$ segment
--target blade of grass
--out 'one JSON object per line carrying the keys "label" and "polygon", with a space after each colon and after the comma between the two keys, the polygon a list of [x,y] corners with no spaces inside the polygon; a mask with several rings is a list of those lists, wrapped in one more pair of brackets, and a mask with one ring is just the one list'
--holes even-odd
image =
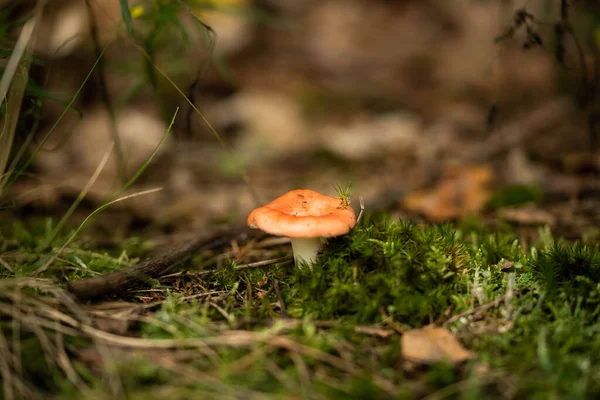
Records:
{"label": "blade of grass", "polygon": [[[6,175],[10,175],[17,167],[21,159],[25,156],[27,149],[29,149],[35,138],[35,134],[37,131],[41,121],[41,113],[36,113],[33,124],[20,147],[14,156],[11,163],[6,172]],[[26,95],[39,99],[43,99],[57,102],[66,107],[68,103],[60,98],[54,95],[35,82],[35,80],[29,79],[27,83]],[[77,107],[72,106],[71,109],[77,113],[80,120],[83,116],[83,112]],[[47,84],[52,66],[48,66],[48,73],[43,84]],[[54,54],[58,54],[63,45],[69,44],[70,39],[57,48]],[[71,137],[72,133],[65,138],[65,141]],[[45,102],[42,102],[41,108]],[[0,176],[0,181],[3,179]],[[61,145],[60,143],[57,147]]]}
{"label": "blade of grass", "polygon": [[23,165],[12,173],[6,184],[9,186],[13,184],[23,172],[31,163],[33,161],[44,145],[53,133],[73,104],[92,74],[99,62],[99,60],[103,55],[110,43],[105,46],[102,52],[77,90],[62,113],[47,134],[43,138]]}
{"label": "blade of grass", "polygon": [[14,156],[12,161],[7,171],[7,175],[11,174],[17,167],[18,163],[25,154],[26,151],[29,147],[33,141],[35,137],[35,133],[40,123],[40,114],[38,114],[35,119],[34,123],[33,123],[29,133],[28,134],[19,149]]}
{"label": "blade of grass", "polygon": [[[95,210],[86,218],[69,238],[57,253],[53,256],[41,267],[32,275],[36,276],[46,270],[50,265],[72,241],[80,231],[81,231],[91,218],[111,205],[117,202],[125,200],[129,198],[162,190],[162,188],[157,189],[153,189],[122,197],[110,200]],[[118,196],[124,192],[132,185],[148,166],[156,154],[171,130],[176,118],[179,108],[177,108],[167,129],[161,140],[153,151],[143,164],[122,188],[117,193],[114,197]],[[58,232],[58,230],[55,230],[47,242],[49,245]],[[67,215],[61,219],[60,224],[64,225]]]}
{"label": "blade of grass", "polygon": [[[216,32],[208,25],[203,22],[194,12],[189,5],[183,3],[179,0],[179,4],[184,8],[198,27],[199,32],[206,33],[206,38],[205,45],[208,49],[208,53],[212,58],[214,55],[214,51],[216,43]],[[200,81],[200,79],[204,74],[211,62],[210,56],[207,60],[201,63],[197,70],[195,79],[189,87],[187,92],[187,96],[193,104],[195,101],[195,91]],[[192,108],[190,107],[187,112],[185,117],[186,123],[186,133],[191,136],[192,112]]]}
{"label": "blade of grass", "polygon": [[127,0],[120,0],[120,4],[123,20],[125,24],[129,36],[133,37],[134,35],[133,25],[131,13],[128,4]]}
{"label": "blade of grass", "polygon": [[114,148],[114,141],[110,145],[94,173],[86,185],[81,191],[78,196],[56,226],[42,246],[42,250],[51,245],[52,242],[80,203],[84,199],[91,188],[104,168]]}
{"label": "blade of grass", "polygon": [[[47,0],[39,0],[34,11],[34,17],[25,24],[22,29],[14,49],[7,64],[3,75],[0,81],[0,106],[6,98],[10,85],[20,63],[26,49],[33,37],[34,32]],[[31,62],[30,58],[25,58],[25,61]]]}
{"label": "blade of grass", "polygon": [[134,174],[121,188],[114,196],[113,198],[119,196],[133,185],[133,184],[139,177],[149,165],[168,136],[174,124],[177,115],[180,107],[177,107],[170,123],[165,133],[153,151],[138,170]]}
{"label": "blade of grass", "polygon": [[34,33],[35,29],[40,18],[47,0],[41,0],[37,3],[33,18],[28,21],[22,29],[19,37],[0,81],[0,108],[5,100],[6,102],[6,115],[0,136],[0,180],[0,198],[6,185],[7,186],[9,175],[3,175],[7,165],[16,131],[22,102],[27,87],[28,73],[32,61],[31,57],[23,57],[26,49],[30,42],[35,40]]}
{"label": "blade of grass", "polygon": [[[154,68],[173,86],[178,93],[182,96],[211,132],[219,144],[225,151],[230,152],[232,151],[225,141],[204,115],[201,113],[195,105],[166,73],[157,65],[153,63]],[[257,205],[264,203],[262,197],[251,183],[250,178],[246,171],[242,169],[241,176],[243,181],[250,191]],[[147,53],[143,47],[134,42],[133,44],[147,60],[151,61],[152,60],[151,56]]]}
{"label": "blade of grass", "polygon": [[96,84],[100,99],[109,115],[110,128],[110,132],[115,145],[115,157],[118,168],[118,177],[120,181],[124,181],[126,175],[127,175],[125,158],[122,147],[116,120],[116,116],[111,97],[108,92],[106,80],[105,65],[104,60],[101,56],[102,51],[101,46],[96,15],[96,11],[92,5],[91,0],[85,0],[90,28],[90,35],[98,63],[96,70]]}
{"label": "blade of grass", "polygon": [[[52,242],[56,237],[67,221],[84,198],[104,167],[114,147],[114,142],[112,142],[110,147],[86,186],[80,193],[69,209],[61,219],[53,231],[42,246],[40,250],[45,249],[50,246]],[[171,130],[178,112],[179,108],[177,108],[167,130],[153,151],[136,172],[114,195],[110,196],[107,201],[111,201],[119,196],[131,187],[148,166],[168,136]]]}
{"label": "blade of grass", "polygon": [[[99,174],[103,168],[113,148],[114,142],[111,145],[109,150],[96,170],[93,176],[69,209],[61,219],[52,233],[42,248],[43,249],[47,248],[55,238],[81,201],[83,200]],[[135,182],[148,166],[168,136],[177,115],[179,109],[178,107],[167,130],[154,150],[130,179],[113,195],[109,197],[109,201],[118,197],[133,185]]]}
{"label": "blade of grass", "polygon": [[102,205],[96,209],[89,215],[84,220],[75,231],[71,234],[69,238],[62,247],[58,250],[56,254],[51,257],[45,264],[33,273],[32,276],[37,276],[48,268],[50,265],[75,238],[79,233],[87,224],[93,217],[115,203],[130,199],[136,197],[157,192],[164,189],[160,187],[142,191],[118,198]]}
{"label": "blade of grass", "polygon": [[[132,43],[143,56],[149,64],[161,74],[175,89],[186,101],[211,132],[219,144],[225,151],[230,152],[232,151],[214,127],[210,123],[207,119],[198,109],[194,104],[194,103],[177,85],[153,60],[153,56],[141,45],[134,41]],[[264,200],[260,194],[253,185],[248,174],[244,168],[241,173],[241,177],[243,182],[247,187],[257,205],[263,204]],[[208,30],[210,39],[210,53],[212,54],[214,47],[214,42],[213,35],[215,35],[214,31],[194,14],[186,3],[180,0],[178,0],[179,4],[191,15],[196,23]]]}
{"label": "blade of grass", "polygon": [[[24,91],[23,85],[17,90],[16,85],[12,85],[10,100],[7,97],[6,104],[6,117],[0,135],[0,197],[2,196],[3,188],[9,175],[4,173],[11,151],[17,124],[20,106]],[[14,99],[15,96],[19,99]]]}

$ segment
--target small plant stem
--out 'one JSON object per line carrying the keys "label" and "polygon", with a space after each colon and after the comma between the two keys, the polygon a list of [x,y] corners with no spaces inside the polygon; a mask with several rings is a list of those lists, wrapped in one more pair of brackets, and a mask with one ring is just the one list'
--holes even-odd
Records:
{"label": "small plant stem", "polygon": [[363,197],[359,195],[360,211],[356,221],[356,226],[359,223],[363,215],[364,209],[365,209]]}
{"label": "small plant stem", "polygon": [[119,135],[114,108],[107,89],[104,62],[104,58],[100,56],[103,54],[99,39],[95,13],[91,4],[90,0],[85,0],[90,21],[90,33],[94,46],[96,57],[99,60],[96,72],[98,79],[98,87],[102,101],[109,115],[111,135],[113,139],[115,147],[115,152],[118,169],[119,180],[125,182],[127,172],[123,150]]}

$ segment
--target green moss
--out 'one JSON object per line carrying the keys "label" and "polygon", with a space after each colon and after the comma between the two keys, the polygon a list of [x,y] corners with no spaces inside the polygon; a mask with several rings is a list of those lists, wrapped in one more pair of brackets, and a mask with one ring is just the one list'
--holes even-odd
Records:
{"label": "green moss", "polygon": [[[108,250],[98,249],[83,241],[73,243],[57,254],[73,231],[68,231],[49,240],[56,224],[53,219],[32,217],[21,221],[17,221],[10,225],[4,225],[0,233],[5,233],[0,238],[0,251],[5,261],[14,266],[12,273],[5,269],[0,269],[0,273],[4,278],[28,276],[41,269],[45,270],[38,276],[42,278],[57,279],[61,282],[95,276],[130,266],[140,259],[132,255],[140,255],[147,253],[150,246],[138,238],[131,238],[121,243],[121,248]],[[46,263],[54,257],[56,257],[49,267],[45,269]]]}
{"label": "green moss", "polygon": [[301,270],[293,277],[300,291],[295,311],[298,316],[309,315],[318,319],[341,319],[354,323],[372,323],[382,319],[381,309],[395,319],[410,326],[421,325],[436,319],[453,304],[460,303],[460,309],[466,305],[460,298],[469,294],[470,280],[469,270],[474,270],[481,264],[483,255],[470,254],[468,246],[450,226],[420,227],[409,223],[384,221],[378,223],[368,224],[354,230],[351,235],[332,240],[320,259],[321,263],[313,267],[313,271]]}
{"label": "green moss", "polygon": [[[241,330],[269,334],[288,340],[292,347],[273,347],[268,339],[248,346],[214,346],[210,352],[180,348],[165,352],[166,364],[149,351],[129,355],[125,351],[115,358],[127,398],[251,397],[259,393],[262,398],[286,398],[292,393],[304,398],[316,397],[362,399],[392,398],[382,380],[395,387],[395,398],[418,398],[438,391],[462,398],[502,398],[509,381],[512,395],[519,398],[595,398],[600,392],[600,248],[590,243],[568,244],[542,231],[537,242],[523,246],[511,231],[490,231],[474,221],[452,225],[420,225],[368,215],[349,235],[329,240],[313,269],[299,269],[291,265],[238,270],[234,262],[198,276],[190,275],[187,289],[165,291],[165,302],[136,323],[130,334],[149,339],[202,339]],[[455,315],[504,296],[509,288],[509,277],[514,280],[513,300],[457,320],[448,327],[477,357],[462,367],[439,363],[408,372],[403,371],[400,335],[382,338],[355,331],[357,324],[383,327],[390,320],[404,329],[416,328],[434,322],[440,323]],[[93,275],[93,271],[112,271],[134,262],[125,248],[110,253],[74,242],[45,276],[59,281]],[[55,393],[58,398],[77,398],[77,390],[60,369],[39,361],[45,357],[36,335],[21,335],[23,359],[28,366],[26,379],[34,379],[42,393]],[[36,252],[36,245],[48,230],[43,223],[36,228],[19,226],[0,242],[12,268],[25,272],[49,254]],[[82,361],[73,361],[85,382],[98,394],[107,394],[107,383],[88,369]],[[72,354],[93,345],[92,341],[65,337]],[[278,304],[282,299],[296,325],[286,328]],[[336,358],[341,364],[332,363],[301,348]],[[139,241],[131,242],[132,248],[143,257]],[[170,365],[176,354],[194,351]],[[206,292],[215,293],[212,297],[187,297]],[[279,281],[280,299],[273,288],[275,280]],[[10,324],[3,324],[5,335],[10,335]],[[17,252],[24,254],[18,258],[7,257]],[[513,262],[511,269],[503,269],[507,262]],[[183,269],[198,263],[198,257]],[[319,320],[331,323],[326,329]],[[349,371],[340,365],[352,365]],[[66,266],[80,266],[70,271]]]}

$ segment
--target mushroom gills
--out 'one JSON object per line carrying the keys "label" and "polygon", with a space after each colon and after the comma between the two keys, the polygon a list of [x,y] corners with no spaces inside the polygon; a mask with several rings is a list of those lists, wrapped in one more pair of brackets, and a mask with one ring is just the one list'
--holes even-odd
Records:
{"label": "mushroom gills", "polygon": [[298,267],[301,267],[301,261],[306,262],[309,266],[315,263],[317,256],[318,251],[322,249],[322,241],[320,237],[315,237],[311,238],[290,238],[295,262]]}

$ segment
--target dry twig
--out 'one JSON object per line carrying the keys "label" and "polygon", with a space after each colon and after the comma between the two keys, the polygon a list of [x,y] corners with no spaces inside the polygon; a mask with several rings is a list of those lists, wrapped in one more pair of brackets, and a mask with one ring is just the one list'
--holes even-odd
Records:
{"label": "dry twig", "polygon": [[200,251],[216,247],[227,243],[233,238],[245,233],[246,229],[238,227],[232,227],[201,235],[197,239],[193,240],[180,248],[168,251],[156,257],[142,261],[127,269],[96,277],[74,281],[69,284],[67,288],[77,299],[84,301],[118,293],[143,283],[150,279],[161,277],[171,272],[174,268],[187,260],[194,254]]}
{"label": "dry twig", "polygon": [[279,258],[255,262],[241,265],[234,267],[235,270],[240,270],[252,268],[264,267],[274,265],[279,263],[284,264],[293,261],[293,256],[285,256]]}

